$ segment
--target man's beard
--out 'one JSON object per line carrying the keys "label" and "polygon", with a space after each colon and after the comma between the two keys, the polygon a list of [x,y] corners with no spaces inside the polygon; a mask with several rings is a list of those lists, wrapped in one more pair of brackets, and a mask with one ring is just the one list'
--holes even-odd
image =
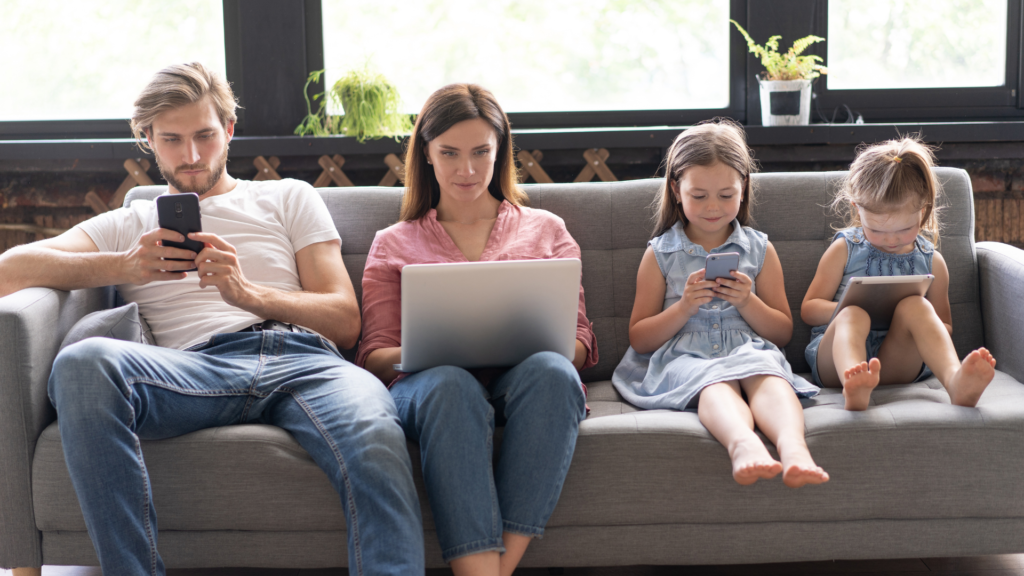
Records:
{"label": "man's beard", "polygon": [[204,169],[208,166],[201,164],[186,164],[176,167],[173,171],[165,168],[158,155],[156,159],[158,168],[163,178],[175,189],[179,192],[193,192],[201,196],[210,191],[219,181],[224,174],[228,156],[228,148],[225,147],[223,154],[216,160],[207,178],[203,181],[198,181],[192,184],[187,184],[176,177],[177,173],[188,170]]}

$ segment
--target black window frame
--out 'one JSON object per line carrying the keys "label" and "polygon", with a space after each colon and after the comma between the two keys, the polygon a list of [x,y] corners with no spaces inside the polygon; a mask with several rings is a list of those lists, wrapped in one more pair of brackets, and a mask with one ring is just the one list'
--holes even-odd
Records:
{"label": "black window frame", "polygon": [[[835,110],[847,106],[856,113],[863,115],[865,122],[894,121],[944,121],[1018,118],[1024,116],[1024,101],[1021,97],[1022,81],[1024,77],[1024,60],[1021,56],[1024,13],[1021,0],[1007,0],[1007,35],[1005,72],[1006,84],[998,87],[970,87],[830,90],[824,77],[814,85],[816,105],[824,116],[830,117]],[[814,0],[816,17],[813,33],[827,38],[828,20],[828,0]],[[824,57],[827,52],[825,47],[815,52]],[[812,118],[817,114],[812,110]]]}
{"label": "black window frame", "polygon": [[[223,0],[227,75],[241,103],[236,134],[246,136],[287,136],[307,111],[301,88],[309,72],[324,68],[321,0]],[[948,122],[985,120],[1010,120],[1024,117],[1024,0],[1008,0],[1006,86],[995,88],[954,88],[870,90],[828,90],[825,81],[814,82],[816,107],[812,112],[812,124],[832,117],[832,112],[844,104],[864,116],[867,123],[890,123],[896,121]],[[756,75],[761,69],[759,61],[749,54],[741,34],[730,28],[730,102],[727,108],[713,109],[535,112],[509,113],[515,129],[574,129],[647,126],[685,126],[715,116],[727,116],[752,127],[761,123]],[[730,15],[762,43],[771,34],[783,34],[785,43],[809,33],[827,37],[828,0],[730,0]],[[0,121],[0,140],[69,140],[125,138],[130,136],[127,119],[103,120]],[[827,48],[817,43],[808,52],[825,56]],[[307,95],[323,91],[322,85],[312,85]]]}

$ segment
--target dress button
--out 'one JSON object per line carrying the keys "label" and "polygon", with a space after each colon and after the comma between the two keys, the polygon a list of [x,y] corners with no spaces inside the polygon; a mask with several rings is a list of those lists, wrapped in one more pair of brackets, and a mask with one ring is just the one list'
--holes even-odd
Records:
{"label": "dress button", "polygon": [[689,250],[689,254],[694,254],[694,250],[692,248]]}
{"label": "dress button", "polygon": [[719,324],[715,323],[717,324],[713,324],[713,329],[717,329],[719,328]]}
{"label": "dress button", "polygon": [[718,344],[714,344],[712,348],[716,350],[719,349],[719,345]]}
{"label": "dress button", "polygon": [[712,305],[712,309],[717,309],[720,307],[717,305]]}

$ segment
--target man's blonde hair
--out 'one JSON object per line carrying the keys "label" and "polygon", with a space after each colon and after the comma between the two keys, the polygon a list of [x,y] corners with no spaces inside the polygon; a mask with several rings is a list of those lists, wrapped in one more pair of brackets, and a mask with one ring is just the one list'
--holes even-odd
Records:
{"label": "man's blonde hair", "polygon": [[131,119],[131,128],[138,145],[145,150],[151,150],[146,138],[147,133],[151,130],[154,120],[163,112],[198,102],[206,96],[210,96],[222,125],[226,127],[228,123],[238,120],[235,111],[238,106],[236,99],[227,81],[217,73],[206,68],[198,62],[171,65],[156,73],[140,94],[134,104],[134,109]]}

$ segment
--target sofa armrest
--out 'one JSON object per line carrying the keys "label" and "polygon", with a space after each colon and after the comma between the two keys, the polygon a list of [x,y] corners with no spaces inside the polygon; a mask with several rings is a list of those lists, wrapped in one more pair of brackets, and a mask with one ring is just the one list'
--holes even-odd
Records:
{"label": "sofa armrest", "polygon": [[56,417],[47,395],[47,383],[53,362],[63,339],[72,326],[84,315],[111,306],[113,289],[109,287],[68,292],[42,288],[25,289],[0,299],[0,567],[37,567],[41,565],[40,535],[35,526],[31,490],[31,468],[36,442],[40,434]]}
{"label": "sofa armrest", "polygon": [[976,245],[980,282],[980,293],[985,345],[997,360],[997,368],[1024,383],[1024,301],[1021,289],[1024,284],[1024,251],[1007,244],[992,242],[981,242]]}

